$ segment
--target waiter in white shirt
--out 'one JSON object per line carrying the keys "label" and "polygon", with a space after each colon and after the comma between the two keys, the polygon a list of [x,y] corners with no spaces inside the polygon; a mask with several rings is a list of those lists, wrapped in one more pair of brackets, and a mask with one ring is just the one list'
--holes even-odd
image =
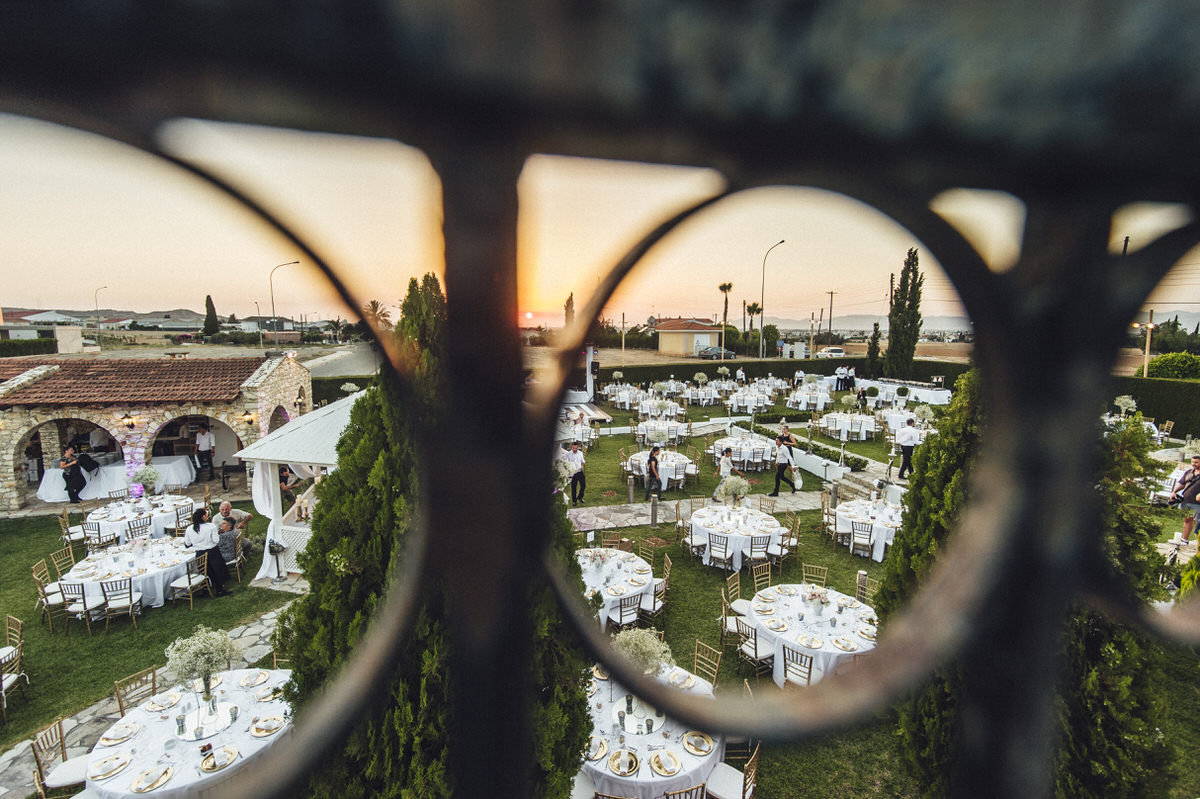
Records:
{"label": "waiter in white shirt", "polygon": [[213,458],[215,446],[215,438],[206,423],[201,423],[195,438],[197,452],[198,472],[204,469],[207,463],[208,475],[208,480],[212,480],[214,476]]}
{"label": "waiter in white shirt", "polygon": [[902,462],[897,475],[897,479],[904,479],[906,471],[911,475],[913,468],[911,460],[914,449],[919,442],[919,433],[915,427],[914,418],[909,418],[906,423],[896,434],[896,442],[901,447],[902,457]]}
{"label": "waiter in white shirt", "polygon": [[791,492],[796,493],[796,487],[794,481],[786,476],[787,470],[793,466],[790,450],[785,444],[782,437],[776,436],[776,470],[774,491],[768,494],[769,497],[777,497],[779,493],[780,483],[784,482],[791,486]]}
{"label": "waiter in white shirt", "polygon": [[571,449],[563,454],[563,458],[572,466],[571,487],[571,497],[573,505],[584,501],[584,495],[586,487],[586,480],[583,470],[585,461],[584,456],[580,449],[580,441],[574,441],[571,445]]}

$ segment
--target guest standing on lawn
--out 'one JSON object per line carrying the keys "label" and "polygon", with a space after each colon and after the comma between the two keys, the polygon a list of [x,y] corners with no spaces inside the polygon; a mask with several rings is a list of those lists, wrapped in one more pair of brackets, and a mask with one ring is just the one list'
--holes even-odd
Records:
{"label": "guest standing on lawn", "polygon": [[719,495],[721,487],[727,478],[733,473],[744,476],[744,474],[734,468],[732,460],[732,448],[727,446],[724,450],[720,459],[717,471],[714,473],[714,477],[719,475],[720,480],[713,493],[713,500],[716,502],[721,502]]}
{"label": "guest standing on lawn", "polygon": [[572,471],[570,483],[571,487],[571,500],[573,505],[584,501],[584,495],[586,487],[586,478],[584,472],[585,458],[580,449],[580,441],[574,441],[571,445],[571,449],[563,454],[563,458],[571,467]]}
{"label": "guest standing on lawn", "polygon": [[913,468],[911,459],[914,450],[919,441],[919,433],[916,429],[914,418],[909,418],[904,426],[896,434],[896,443],[900,446],[902,454],[902,462],[896,479],[905,479],[906,470],[911,475]]}

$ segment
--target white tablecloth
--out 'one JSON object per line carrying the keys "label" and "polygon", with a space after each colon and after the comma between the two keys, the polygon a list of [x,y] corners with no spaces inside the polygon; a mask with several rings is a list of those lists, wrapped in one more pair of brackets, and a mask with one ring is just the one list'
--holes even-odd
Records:
{"label": "white tablecloth", "polygon": [[[603,757],[588,761],[586,752],[582,771],[592,778],[597,790],[608,795],[646,799],[656,799],[668,791],[678,791],[706,782],[710,773],[724,757],[724,739],[713,734],[713,750],[705,756],[693,755],[682,746],[682,734],[694,729],[669,717],[662,717],[661,725],[648,734],[625,732],[624,748],[636,750],[640,763],[639,771],[629,776],[617,776],[609,767],[609,757],[622,746],[616,726],[614,709],[626,708],[627,689],[610,681],[594,679],[589,687],[589,707],[593,722],[593,738],[588,747],[597,745],[596,739],[603,739],[607,750]],[[712,696],[712,685],[682,668],[666,668],[655,678],[662,682],[680,686],[692,681],[686,692]],[[663,746],[680,760],[680,771],[670,776],[662,776],[653,770],[649,760],[660,749],[650,750],[650,746]],[[646,705],[635,699],[636,714],[645,712]],[[627,727],[633,728],[627,717]]]}
{"label": "white tablecloth", "polygon": [[166,485],[189,485],[195,481],[196,473],[196,467],[189,456],[184,455],[160,456],[153,457],[152,466],[160,472],[160,479],[154,488],[155,493],[161,493]]}
{"label": "white tablecloth", "polygon": [[[850,662],[854,655],[869,651],[875,647],[875,643],[859,634],[874,615],[874,610],[833,589],[826,589],[831,604],[825,605],[803,599],[808,585],[783,585],[764,590],[751,600],[751,612],[747,618],[757,629],[760,652],[774,649],[773,680],[782,688],[785,682],[784,641],[814,658],[812,682],[818,682]],[[821,647],[813,648],[800,645],[798,639],[800,635],[813,636],[820,640]],[[768,627],[781,624],[787,627],[775,630]],[[836,646],[834,640],[840,640],[847,649]],[[844,602],[847,606],[839,614],[838,609]]]}
{"label": "white tablecloth", "polygon": [[[87,787],[106,799],[123,799],[143,795],[132,792],[132,784],[145,769],[172,764],[175,772],[165,784],[146,795],[161,799],[188,799],[234,778],[253,763],[260,754],[290,732],[290,707],[281,697],[266,701],[257,701],[284,684],[290,677],[289,670],[265,671],[267,680],[252,687],[241,686],[243,678],[253,680],[259,676],[260,669],[219,672],[221,680],[213,689],[222,717],[228,720],[228,706],[237,706],[237,719],[225,729],[200,741],[182,740],[177,737],[176,716],[197,709],[198,695],[189,688],[177,687],[162,693],[133,710],[105,733],[105,737],[120,738],[125,724],[138,724],[137,732],[128,741],[112,746],[98,744],[89,757],[89,774],[93,774],[104,759],[114,756],[130,756],[131,762],[116,774],[103,780],[88,779]],[[213,773],[200,772],[201,757],[199,749],[202,744],[212,744],[214,751],[226,746],[233,746],[239,755],[231,765]],[[251,731],[255,718],[263,720],[276,717],[283,720],[279,731],[264,737],[255,736]],[[150,701],[168,702],[172,692],[180,697],[175,705],[164,710],[151,710],[146,706]]]}
{"label": "white tablecloth", "polygon": [[712,450],[714,457],[714,463],[718,463],[722,452],[727,447],[732,449],[731,457],[736,468],[741,469],[742,465],[751,456],[753,449],[764,449],[764,468],[773,469],[775,461],[775,447],[774,442],[759,436],[748,437],[728,436],[716,440],[713,445]]}
{"label": "white tablecloth", "polygon": [[[82,500],[107,498],[110,491],[126,489],[128,485],[124,460],[114,463],[101,466],[95,478],[88,471],[82,471],[87,485],[79,492]],[[61,470],[55,467],[46,469],[37,492],[38,499],[45,502],[65,502],[69,500]]]}
{"label": "white tablecloth", "polygon": [[640,437],[648,443],[664,444],[673,439],[677,440],[686,436],[687,425],[683,423],[662,421],[664,422],[638,422],[637,430]]}
{"label": "white tablecloth", "polygon": [[161,607],[164,603],[170,582],[184,575],[187,563],[195,558],[195,549],[184,548],[182,539],[167,538],[154,541],[142,546],[124,545],[109,548],[102,553],[90,554],[80,561],[62,578],[62,582],[82,583],[90,604],[103,604],[102,581],[131,577],[134,591],[143,593],[143,607]]}
{"label": "white tablecloth", "polygon": [[[728,544],[735,570],[740,570],[742,563],[741,549],[749,546],[753,535],[770,535],[770,544],[779,544],[782,529],[778,522],[769,514],[755,509],[715,506],[698,509],[690,518],[694,539],[697,544],[707,542],[709,534],[714,533],[729,535]],[[703,561],[706,565],[710,564],[710,548],[706,546]]]}
{"label": "white tablecloth", "polygon": [[799,410],[824,410],[827,404],[830,400],[828,394],[822,391],[819,392],[800,390],[791,393],[785,403],[787,407]]}
{"label": "white tablecloth", "polygon": [[761,411],[771,406],[771,399],[766,395],[752,390],[735,392],[725,402],[731,413],[750,412],[756,409]]}
{"label": "white tablecloth", "polygon": [[614,404],[623,409],[630,410],[641,402],[646,393],[638,389],[618,390],[614,398]]}
{"label": "white tablecloth", "polygon": [[130,520],[136,516],[151,516],[151,538],[161,538],[164,534],[165,528],[176,523],[176,508],[186,508],[190,513],[193,507],[193,502],[190,498],[180,495],[160,495],[134,503],[126,502],[113,502],[92,512],[86,519],[91,522],[97,522],[103,535],[117,535],[120,542],[124,543]]}
{"label": "white tablecloth", "polygon": [[[692,460],[678,452],[664,450],[660,450],[658,457],[659,461],[659,472],[665,489],[668,485],[668,481],[684,479],[686,467],[692,464]],[[629,457],[628,466],[633,473],[644,478],[650,450],[644,450],[633,454]]]}
{"label": "white tablecloth", "polygon": [[868,500],[854,500],[839,504],[835,510],[836,524],[838,532],[852,533],[852,522],[872,522],[872,559],[880,563],[884,560],[886,547],[892,544],[896,532],[900,526],[901,511],[900,506],[881,502],[876,504]]}
{"label": "white tablecloth", "polygon": [[589,597],[596,592],[603,597],[603,605],[599,613],[599,621],[602,627],[606,626],[609,619],[616,620],[619,616],[619,607],[621,598],[634,594],[653,594],[654,586],[652,570],[649,564],[637,555],[619,550],[602,548],[585,548],[577,551],[577,558],[581,566],[583,579]]}
{"label": "white tablecloth", "polygon": [[[829,413],[821,418],[820,424],[830,435],[843,441],[851,440],[861,440],[865,433],[876,431],[875,417],[859,414]],[[858,439],[853,439],[851,432],[852,426],[861,422],[861,432]]]}
{"label": "white tablecloth", "polygon": [[[681,412],[681,407],[678,402],[669,400],[653,399],[639,402],[639,412],[643,415],[654,418],[673,418]],[[660,405],[664,406],[660,409]]]}
{"label": "white tablecloth", "polygon": [[718,395],[717,389],[709,388],[689,388],[684,390],[684,396],[689,403],[704,406],[713,404],[717,401]]}
{"label": "white tablecloth", "polygon": [[909,392],[906,398],[895,398],[895,390],[902,384],[858,378],[856,388],[867,388],[874,386],[878,388],[881,396],[887,399],[905,399],[925,404],[940,405],[945,405],[949,403],[951,393],[950,389],[908,385]]}

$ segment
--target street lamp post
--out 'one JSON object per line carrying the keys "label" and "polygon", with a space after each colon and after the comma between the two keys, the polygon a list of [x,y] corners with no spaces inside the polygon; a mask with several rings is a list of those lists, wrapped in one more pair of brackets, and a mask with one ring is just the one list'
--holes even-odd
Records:
{"label": "street lamp post", "polygon": [[96,321],[96,340],[98,351],[102,351],[102,345],[100,333],[100,326],[98,308],[98,295],[99,291],[106,289],[108,286],[103,286],[96,289],[94,293],[94,305]]}
{"label": "street lamp post", "polygon": [[1153,310],[1149,310],[1149,315],[1148,322],[1144,324],[1140,323],[1134,323],[1134,328],[1145,328],[1146,334],[1143,363],[1143,378],[1149,378],[1148,367],[1150,354],[1151,338],[1152,331],[1155,326],[1153,322]]}
{"label": "street lamp post", "polygon": [[258,322],[256,325],[258,329],[260,342],[260,349],[264,348],[263,347],[263,336],[261,320],[261,314],[258,303],[255,299],[254,303],[256,308],[256,317],[258,317]]}
{"label": "street lamp post", "polygon": [[764,254],[762,269],[762,284],[760,294],[760,307],[759,311],[760,319],[760,338],[759,359],[764,358],[764,340],[765,338],[763,330],[765,325],[765,267],[768,255],[774,248],[784,244],[784,239],[769,248]]}
{"label": "street lamp post", "polygon": [[285,263],[273,267],[269,275],[269,282],[271,301],[271,306],[275,336],[274,344],[278,348],[278,322],[276,314],[273,293],[273,275],[276,270],[285,266],[299,264],[298,260]]}

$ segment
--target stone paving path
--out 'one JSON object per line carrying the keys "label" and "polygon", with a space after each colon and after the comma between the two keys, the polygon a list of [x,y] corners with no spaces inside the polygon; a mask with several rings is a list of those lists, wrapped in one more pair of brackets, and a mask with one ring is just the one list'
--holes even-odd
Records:
{"label": "stone paving path", "polygon": [[[63,721],[68,758],[87,754],[92,750],[105,730],[120,719],[117,700],[111,695]],[[265,613],[256,620],[228,631],[228,635],[241,653],[232,663],[233,669],[246,668],[272,653],[271,638],[279,615],[288,605],[284,605]],[[0,797],[26,797],[34,792],[32,775],[35,765],[29,739],[22,742],[0,755]],[[307,593],[308,585],[303,579],[294,575],[282,583],[274,584],[269,579],[252,582],[251,586],[271,588],[298,594]],[[175,675],[160,667],[158,678],[160,686],[168,686],[180,682]]]}

